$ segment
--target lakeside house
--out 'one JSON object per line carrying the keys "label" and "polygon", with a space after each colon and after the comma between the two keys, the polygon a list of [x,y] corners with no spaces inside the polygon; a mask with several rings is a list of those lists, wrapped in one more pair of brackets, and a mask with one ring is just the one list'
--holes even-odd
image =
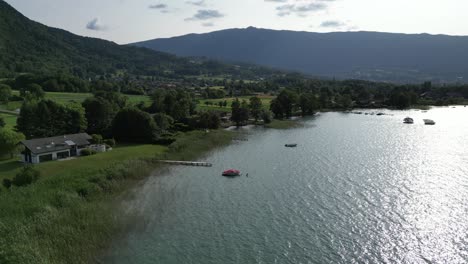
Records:
{"label": "lakeside house", "polygon": [[[91,149],[103,147],[101,146],[96,146],[93,148],[90,142],[92,137],[86,133],[82,133],[78,134],[75,134],[29,140],[25,140],[20,143],[26,148],[24,150],[21,154],[22,162],[36,164],[48,161],[64,159],[72,157],[80,156],[82,150],[90,148]],[[105,145],[103,150],[98,148],[97,152],[105,152]]]}

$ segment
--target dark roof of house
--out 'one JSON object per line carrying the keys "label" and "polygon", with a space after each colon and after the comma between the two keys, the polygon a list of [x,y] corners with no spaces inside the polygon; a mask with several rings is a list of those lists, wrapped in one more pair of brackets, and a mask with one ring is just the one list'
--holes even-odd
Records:
{"label": "dark roof of house", "polygon": [[75,145],[79,146],[86,145],[90,144],[89,140],[92,138],[86,133],[81,133],[79,134],[75,134],[59,136],[46,138],[42,138],[22,141],[21,143],[34,154],[41,154],[45,153],[54,152],[71,149],[71,146]]}

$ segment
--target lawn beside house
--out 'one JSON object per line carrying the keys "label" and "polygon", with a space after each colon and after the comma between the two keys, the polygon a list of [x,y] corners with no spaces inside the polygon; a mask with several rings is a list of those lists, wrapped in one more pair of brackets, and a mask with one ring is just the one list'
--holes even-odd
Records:
{"label": "lawn beside house", "polygon": [[[116,147],[113,151],[67,161],[55,161],[39,164],[34,167],[43,174],[38,181],[26,187],[0,188],[0,259],[0,263],[35,263],[39,264],[52,263],[92,263],[94,257],[107,247],[109,242],[123,230],[127,222],[121,217],[118,196],[146,177],[159,165],[155,159],[192,160],[217,147],[230,143],[235,133],[222,130],[208,132],[198,131],[180,134],[175,142],[168,147],[153,145],[132,145]],[[0,161],[0,179],[11,178],[22,165],[14,160]]]}

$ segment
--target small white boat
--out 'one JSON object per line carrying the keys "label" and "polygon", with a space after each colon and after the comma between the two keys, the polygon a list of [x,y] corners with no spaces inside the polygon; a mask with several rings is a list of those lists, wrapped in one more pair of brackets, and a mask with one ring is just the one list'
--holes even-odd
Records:
{"label": "small white boat", "polygon": [[404,119],[403,123],[408,124],[413,124],[414,122],[414,120],[412,119],[413,118],[408,117],[404,118]]}
{"label": "small white boat", "polygon": [[435,125],[436,124],[435,121],[434,121],[430,119],[423,119],[423,120],[426,126],[427,125]]}

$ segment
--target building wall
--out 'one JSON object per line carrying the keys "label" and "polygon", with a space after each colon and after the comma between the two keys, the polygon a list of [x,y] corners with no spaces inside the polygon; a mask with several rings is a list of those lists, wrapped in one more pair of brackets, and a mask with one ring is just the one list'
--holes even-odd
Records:
{"label": "building wall", "polygon": [[[66,150],[61,150],[63,151],[53,152],[43,153],[38,155],[32,154],[31,153],[32,162],[30,163],[35,164],[39,164],[40,162],[40,157],[43,156],[51,155],[52,153],[52,160],[57,160],[57,153],[66,152]],[[21,158],[22,162],[26,163],[26,158],[24,154],[20,156],[22,157]],[[68,149],[68,153],[70,157],[70,152]]]}

